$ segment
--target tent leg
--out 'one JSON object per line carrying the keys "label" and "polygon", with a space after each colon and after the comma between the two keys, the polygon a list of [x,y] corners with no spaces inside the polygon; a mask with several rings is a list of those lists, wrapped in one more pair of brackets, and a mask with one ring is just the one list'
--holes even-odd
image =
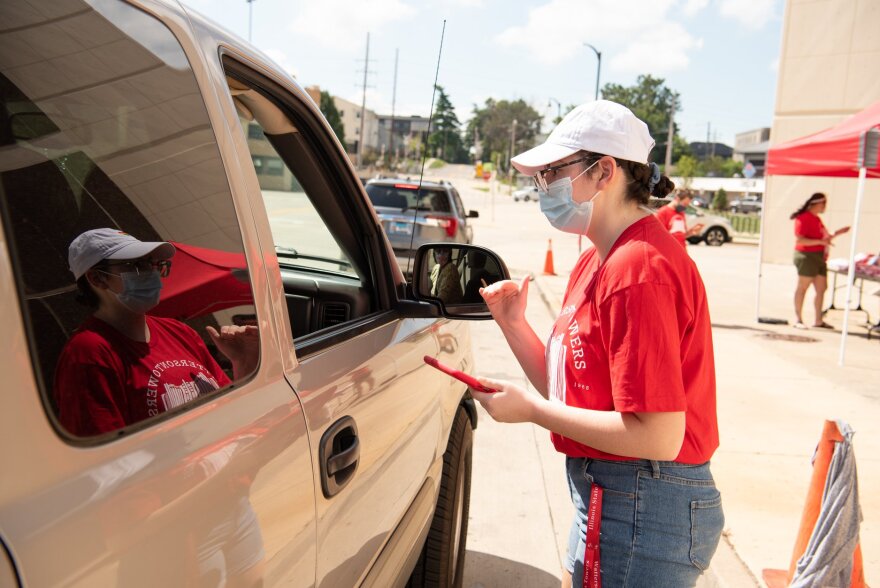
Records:
{"label": "tent leg", "polygon": [[[763,245],[765,226],[765,207],[763,204],[761,208],[760,218],[761,226],[760,226],[758,250],[757,269],[757,280],[755,306],[755,318],[756,322],[761,322],[760,317],[760,304],[761,286],[763,257]],[[762,200],[765,205],[767,201],[767,192],[765,186],[765,191]]]}
{"label": "tent leg", "polygon": [[838,364],[842,367],[844,364],[846,345],[846,341],[848,333],[849,318],[855,274],[855,250],[857,242],[859,222],[866,178],[866,168],[862,167],[859,171],[857,192],[854,217],[852,229],[852,236],[848,268],[846,298]]}

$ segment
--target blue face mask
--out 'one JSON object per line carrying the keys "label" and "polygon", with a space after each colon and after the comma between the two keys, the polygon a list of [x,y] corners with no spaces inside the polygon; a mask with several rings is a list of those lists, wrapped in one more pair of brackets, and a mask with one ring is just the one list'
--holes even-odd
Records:
{"label": "blue face mask", "polygon": [[142,314],[147,312],[158,304],[162,287],[163,287],[159,271],[153,270],[148,272],[124,272],[120,274],[123,284],[123,292],[116,294],[119,301],[132,312]]}
{"label": "blue face mask", "polygon": [[687,208],[683,205],[678,205],[675,207],[675,211],[679,213],[681,213],[685,212]]}
{"label": "blue face mask", "polygon": [[590,201],[579,203],[573,202],[573,181],[577,179],[599,162],[597,161],[573,179],[565,177],[555,181],[547,186],[547,192],[539,192],[540,209],[552,226],[562,231],[580,235],[585,235],[592,216],[593,202],[599,193],[598,191]]}

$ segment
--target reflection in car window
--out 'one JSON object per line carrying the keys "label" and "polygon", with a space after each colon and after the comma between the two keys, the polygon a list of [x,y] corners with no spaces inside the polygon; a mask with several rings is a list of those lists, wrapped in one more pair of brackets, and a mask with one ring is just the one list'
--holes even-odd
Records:
{"label": "reflection in car window", "polygon": [[295,267],[311,268],[356,276],[352,263],[321,218],[298,179],[284,162],[266,136],[266,132],[257,121],[250,121],[240,119],[260,186],[280,264]]}
{"label": "reflection in car window", "polygon": [[[71,0],[49,18],[33,10],[27,22],[0,35],[17,35],[17,45],[46,49],[28,63],[13,51],[0,52],[0,162],[4,220],[15,256],[12,263],[32,339],[31,346],[45,402],[68,433],[79,437],[106,433],[182,407],[250,374],[259,358],[258,338],[251,340],[252,360],[243,372],[229,353],[221,353],[209,330],[238,325],[237,333],[256,323],[249,275],[234,207],[207,113],[185,54],[170,31],[152,17],[122,2],[103,0],[92,4]],[[96,229],[105,229],[112,238],[168,244],[162,255],[140,248],[70,251],[74,239]],[[106,303],[141,313],[141,336],[119,324],[106,311]],[[63,41],[64,51],[51,51]]]}

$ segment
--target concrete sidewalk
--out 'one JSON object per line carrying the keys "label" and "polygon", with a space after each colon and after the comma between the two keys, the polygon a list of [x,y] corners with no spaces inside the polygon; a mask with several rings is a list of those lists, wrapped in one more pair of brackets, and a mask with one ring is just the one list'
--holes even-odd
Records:
{"label": "concrete sidewalk", "polygon": [[[852,312],[846,367],[837,366],[840,331],[798,331],[789,326],[763,325],[755,321],[754,306],[756,251],[752,248],[728,248],[723,252],[703,247],[689,248],[706,282],[712,316],[718,386],[718,410],[721,445],[713,459],[713,472],[723,496],[726,519],[725,539],[704,585],[731,586],[755,586],[763,568],[788,568],[811,472],[811,458],[825,419],[842,418],[857,430],[854,442],[860,477],[860,497],[865,520],[860,531],[867,580],[876,582],[880,574],[880,462],[880,441],[876,424],[880,414],[880,341],[865,338],[864,315]],[[789,266],[764,266],[762,282],[762,315],[790,318],[790,301],[794,283]],[[535,275],[535,284],[548,308],[558,313],[568,275],[550,276]],[[839,326],[844,314],[831,312],[827,320]],[[877,304],[877,299],[866,295],[866,304]],[[791,336],[808,338],[803,341],[783,339]],[[717,259],[723,253],[727,261]]]}

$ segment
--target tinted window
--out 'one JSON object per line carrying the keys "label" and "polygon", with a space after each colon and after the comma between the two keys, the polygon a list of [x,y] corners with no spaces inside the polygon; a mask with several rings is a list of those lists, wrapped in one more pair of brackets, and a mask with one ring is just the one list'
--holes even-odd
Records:
{"label": "tinted window", "polygon": [[[74,1],[34,5],[21,1],[0,3],[0,42],[5,49],[0,54],[0,181],[5,232],[14,253],[13,264],[31,337],[33,360],[47,405],[71,434],[82,436],[102,434],[174,410],[249,374],[233,373],[232,364],[215,346],[206,328],[255,322],[249,275],[235,210],[208,116],[187,58],[171,32],[150,16],[117,0]],[[152,353],[163,340],[151,326],[149,352],[107,321],[91,322],[96,307],[77,303],[78,287],[68,265],[68,247],[75,237],[89,230],[105,227],[125,232],[143,241],[170,241],[177,247],[169,275],[162,279],[161,299],[147,314],[160,319],[170,336],[185,339],[184,350],[176,349],[157,359]],[[102,332],[89,339],[103,346],[101,358],[91,348],[71,356],[69,342],[84,323]],[[105,269],[103,274],[121,290],[122,274]],[[79,374],[94,373],[101,384],[80,384]]]}
{"label": "tinted window", "polygon": [[405,209],[414,209],[418,206],[418,210],[449,213],[453,211],[446,191],[440,190],[423,188],[419,191],[417,185],[403,184],[388,185],[376,184],[367,184],[366,191],[373,205],[377,207],[385,207]]}

